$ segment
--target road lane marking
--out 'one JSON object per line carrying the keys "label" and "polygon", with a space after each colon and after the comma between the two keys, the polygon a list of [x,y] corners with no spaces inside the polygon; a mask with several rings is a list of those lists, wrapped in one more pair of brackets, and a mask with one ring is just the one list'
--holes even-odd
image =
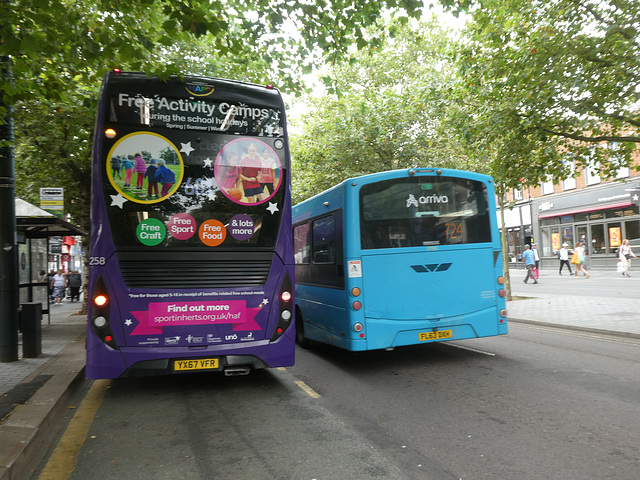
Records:
{"label": "road lane marking", "polygon": [[74,469],[78,457],[93,421],[95,415],[102,402],[106,391],[109,387],[111,380],[96,380],[83,400],[64,433],[60,441],[40,475],[38,480],[63,480],[68,479]]}
{"label": "road lane marking", "polygon": [[302,381],[296,381],[295,384],[297,385],[310,396],[313,398],[320,398],[320,395],[315,392],[312,388],[307,385]]}
{"label": "road lane marking", "polygon": [[470,351],[476,353],[485,355],[490,356],[496,356],[496,354],[494,353],[481,350],[469,347],[463,346],[450,342],[441,342],[445,345],[461,349]]}

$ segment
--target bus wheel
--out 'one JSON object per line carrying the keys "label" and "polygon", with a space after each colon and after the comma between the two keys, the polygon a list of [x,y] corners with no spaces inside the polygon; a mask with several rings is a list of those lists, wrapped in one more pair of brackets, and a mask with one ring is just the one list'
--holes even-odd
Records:
{"label": "bus wheel", "polygon": [[296,307],[295,326],[296,330],[296,334],[295,336],[296,342],[300,347],[305,349],[310,347],[310,342],[304,335],[303,319],[301,311],[298,307]]}

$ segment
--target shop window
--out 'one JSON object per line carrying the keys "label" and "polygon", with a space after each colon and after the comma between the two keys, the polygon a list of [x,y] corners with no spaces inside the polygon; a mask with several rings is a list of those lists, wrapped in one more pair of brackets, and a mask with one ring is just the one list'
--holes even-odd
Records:
{"label": "shop window", "polygon": [[568,244],[568,248],[572,249],[574,246],[573,231],[573,227],[571,226],[563,226],[561,232],[561,241],[562,243],[566,243]]}
{"label": "shop window", "polygon": [[[640,247],[640,221],[635,220],[633,221],[627,221],[624,223],[625,227],[625,238],[629,239],[631,247]],[[636,256],[639,253],[636,251]]]}
{"label": "shop window", "polygon": [[554,217],[550,218],[542,219],[540,221],[540,225],[543,226],[557,225],[559,222],[559,217]]}
{"label": "shop window", "polygon": [[589,254],[596,255],[606,253],[605,235],[604,224],[596,224],[591,226],[591,248]]}

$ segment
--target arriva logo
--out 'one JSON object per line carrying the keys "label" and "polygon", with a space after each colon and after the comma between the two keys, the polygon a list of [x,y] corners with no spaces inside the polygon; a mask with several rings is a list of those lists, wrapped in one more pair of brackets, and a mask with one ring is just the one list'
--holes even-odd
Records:
{"label": "arriva logo", "polygon": [[421,204],[433,204],[448,203],[448,196],[444,195],[439,195],[421,196],[417,198],[412,194],[410,194],[406,202],[406,207],[408,208],[411,206],[417,207]]}
{"label": "arriva logo", "polygon": [[413,265],[410,267],[416,271],[416,272],[421,273],[436,272],[440,272],[447,271],[451,267],[452,263],[443,263],[441,264],[435,264],[417,265]]}

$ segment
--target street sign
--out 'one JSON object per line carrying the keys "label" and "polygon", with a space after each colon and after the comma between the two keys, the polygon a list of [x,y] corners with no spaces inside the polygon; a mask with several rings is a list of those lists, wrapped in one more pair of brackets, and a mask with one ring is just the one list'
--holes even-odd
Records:
{"label": "street sign", "polygon": [[62,218],[64,217],[64,188],[59,188],[49,187],[47,188],[40,188],[40,208]]}

